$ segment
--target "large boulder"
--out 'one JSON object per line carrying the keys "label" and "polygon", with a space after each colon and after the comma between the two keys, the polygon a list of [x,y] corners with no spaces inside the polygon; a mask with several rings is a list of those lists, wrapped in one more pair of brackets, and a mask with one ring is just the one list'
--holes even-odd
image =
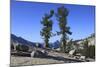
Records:
{"label": "large boulder", "polygon": [[73,57],[74,53],[75,53],[75,49],[70,51],[69,52],[69,57]]}
{"label": "large boulder", "polygon": [[34,57],[35,51],[32,51],[31,53],[31,57]]}
{"label": "large boulder", "polygon": [[37,51],[32,51],[31,56],[32,57],[34,57],[43,58],[47,56],[47,52],[44,50],[39,51],[41,50],[39,50],[35,50]]}
{"label": "large boulder", "polygon": [[73,55],[75,51],[75,50],[72,50],[68,52],[70,53],[68,54]]}

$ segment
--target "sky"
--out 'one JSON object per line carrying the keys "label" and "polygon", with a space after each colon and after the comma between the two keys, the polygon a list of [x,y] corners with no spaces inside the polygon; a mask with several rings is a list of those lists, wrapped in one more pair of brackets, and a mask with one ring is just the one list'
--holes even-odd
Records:
{"label": "sky", "polygon": [[[43,40],[41,36],[40,37],[40,32],[42,28],[42,26],[40,22],[45,13],[49,13],[49,12],[52,8],[55,12],[55,13],[57,12],[57,8],[61,7],[63,5],[69,10],[69,14],[67,18],[68,26],[72,27],[71,28],[70,30],[72,33],[72,35],[69,35],[70,40],[71,38],[75,40],[80,39],[87,37],[93,33],[95,33],[95,7],[93,6],[83,5],[67,4],[62,4],[52,3],[48,3],[32,2],[28,2],[18,1],[12,0],[11,3],[11,33],[30,41],[35,42],[43,42]],[[54,15],[51,19],[53,20],[53,28],[52,32],[55,33],[57,32],[55,31],[60,31],[59,28],[58,24],[59,22],[57,21],[55,16]],[[56,40],[60,40],[61,36],[55,36],[50,38],[50,42],[55,42]]]}

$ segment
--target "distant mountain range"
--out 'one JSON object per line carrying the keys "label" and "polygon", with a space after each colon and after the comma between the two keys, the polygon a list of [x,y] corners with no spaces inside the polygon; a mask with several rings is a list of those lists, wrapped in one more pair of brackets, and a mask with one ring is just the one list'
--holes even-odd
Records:
{"label": "distant mountain range", "polygon": [[[16,36],[17,35],[11,34],[11,44],[16,45],[20,45],[18,44],[22,45],[26,45],[30,47],[34,47],[39,46],[37,47],[43,48],[43,45],[45,44],[41,43],[31,42],[29,41],[24,39],[24,38]],[[50,43],[49,47],[52,48],[52,47],[57,48],[60,46],[59,41],[57,41],[53,43]]]}
{"label": "distant mountain range", "polygon": [[[45,47],[44,46],[44,44],[42,43],[31,42],[27,40],[24,39],[24,38],[16,36],[17,35],[11,34],[11,44],[16,45],[20,45],[18,44],[22,45],[26,45],[32,48],[32,47],[36,47],[37,46],[41,48]],[[55,49],[60,47],[60,42],[58,40],[53,43],[50,43],[49,47],[52,48],[54,48]],[[88,39],[90,44],[94,45],[95,43],[95,34],[93,34],[88,37],[87,38]],[[84,39],[76,40],[75,41],[79,44],[86,39],[85,37]]]}
{"label": "distant mountain range", "polygon": [[34,43],[24,39],[25,38],[19,37],[15,36],[17,35],[11,34],[11,45],[13,42],[14,46],[16,43],[16,45],[20,44],[21,45],[26,45],[34,47],[36,43]]}

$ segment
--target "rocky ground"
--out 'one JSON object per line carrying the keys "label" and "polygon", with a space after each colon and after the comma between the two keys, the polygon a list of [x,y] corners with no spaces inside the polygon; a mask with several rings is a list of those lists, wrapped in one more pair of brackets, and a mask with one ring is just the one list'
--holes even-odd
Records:
{"label": "rocky ground", "polygon": [[[13,54],[11,52],[11,66],[18,66],[29,65],[27,66],[34,65],[38,65],[51,64],[65,63],[71,63],[82,62],[86,62],[86,59],[82,60],[82,59],[75,58],[75,56],[73,55],[70,56],[69,54],[60,52],[59,51],[51,50],[43,49],[37,48],[39,49],[35,49],[42,52],[44,50],[45,52],[46,50],[48,54],[45,56],[44,55],[46,54],[39,55],[41,56],[38,55],[35,57],[28,56],[32,53],[26,53],[22,52],[21,55],[22,56],[17,55],[15,55],[19,53],[20,55],[20,52],[17,53],[15,50]],[[93,61],[95,60],[90,60]],[[41,54],[40,52],[39,54]],[[29,55],[26,55],[27,54]],[[44,57],[41,57],[42,56]]]}
{"label": "rocky ground", "polygon": [[37,58],[25,57],[13,57],[12,55],[11,60],[11,66],[18,66],[27,65],[31,65],[44,64],[49,64],[60,63],[64,63],[64,61],[60,61],[51,59],[43,58]]}
{"label": "rocky ground", "polygon": [[48,56],[44,58],[38,58],[34,57],[36,58],[32,57],[28,57],[18,56],[11,55],[11,66],[18,66],[29,65],[27,66],[32,65],[37,65],[48,64],[52,64],[65,63],[70,63],[81,62],[83,61],[78,60],[68,57],[68,55],[64,53],[55,52],[53,51],[49,51],[48,54]]}

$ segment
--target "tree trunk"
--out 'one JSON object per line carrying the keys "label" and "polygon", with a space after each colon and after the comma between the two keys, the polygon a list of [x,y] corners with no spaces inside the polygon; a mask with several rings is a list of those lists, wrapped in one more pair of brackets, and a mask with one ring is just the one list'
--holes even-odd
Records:
{"label": "tree trunk", "polygon": [[48,48],[49,46],[48,41],[49,41],[47,37],[45,40],[45,47]]}

